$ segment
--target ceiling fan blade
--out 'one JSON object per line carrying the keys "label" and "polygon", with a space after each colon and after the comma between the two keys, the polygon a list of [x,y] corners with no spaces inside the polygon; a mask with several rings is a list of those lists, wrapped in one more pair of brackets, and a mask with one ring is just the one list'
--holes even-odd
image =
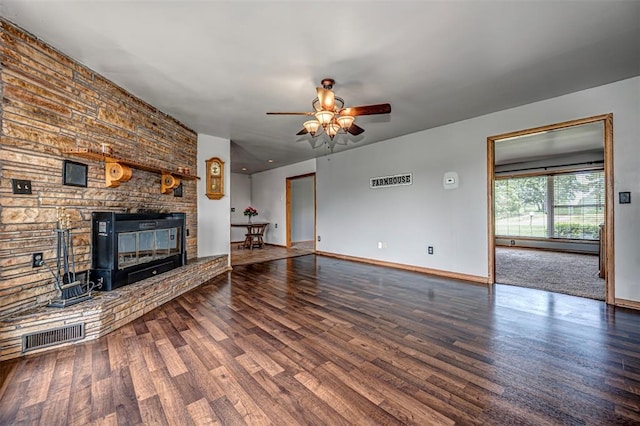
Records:
{"label": "ceiling fan blade", "polygon": [[307,129],[305,128],[303,128],[303,129],[299,131],[299,132],[295,134],[298,135],[304,135],[308,133]]}
{"label": "ceiling fan blade", "polygon": [[356,136],[364,132],[364,129],[354,123],[349,127],[350,128],[346,131],[351,134],[355,136]]}
{"label": "ceiling fan blade", "polygon": [[319,101],[321,106],[323,110],[333,111],[335,106],[335,96],[332,90],[323,88],[321,87],[317,87],[317,92]]}
{"label": "ceiling fan blade", "polygon": [[311,112],[268,112],[265,114],[270,115],[297,115],[312,116],[315,114]]}
{"label": "ceiling fan blade", "polygon": [[380,104],[361,106],[351,107],[340,110],[339,114],[342,115],[359,116],[366,115],[387,114],[391,112],[391,108],[390,104],[386,103],[384,104]]}

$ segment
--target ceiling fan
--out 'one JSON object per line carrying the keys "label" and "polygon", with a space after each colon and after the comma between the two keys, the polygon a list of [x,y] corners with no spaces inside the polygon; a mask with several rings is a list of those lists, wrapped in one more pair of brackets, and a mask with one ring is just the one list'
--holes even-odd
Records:
{"label": "ceiling fan", "polygon": [[348,133],[355,136],[364,132],[364,129],[355,124],[355,117],[366,115],[387,114],[391,112],[391,107],[389,103],[351,107],[344,108],[344,99],[336,96],[332,90],[335,80],[330,78],[326,78],[321,81],[322,87],[317,87],[317,96],[312,102],[313,112],[267,112],[268,115],[297,115],[312,116],[315,118],[305,122],[303,129],[299,131],[296,135],[304,135],[308,133],[313,137],[320,136],[323,132],[327,134],[331,140],[339,133],[344,134]]}

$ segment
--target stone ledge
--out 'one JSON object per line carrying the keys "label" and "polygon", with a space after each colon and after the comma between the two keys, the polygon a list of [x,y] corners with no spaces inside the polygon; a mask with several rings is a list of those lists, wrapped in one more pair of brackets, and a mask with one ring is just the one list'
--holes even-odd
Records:
{"label": "stone ledge", "polygon": [[223,273],[231,270],[227,254],[193,260],[186,265],[154,277],[107,292],[94,292],[92,299],[64,308],[52,308],[44,307],[5,318],[0,321],[0,361],[22,356],[22,336],[39,331],[44,331],[79,323],[85,323],[85,337],[81,340],[61,344],[27,352],[30,354],[70,345],[98,338],[119,328],[159,306]]}

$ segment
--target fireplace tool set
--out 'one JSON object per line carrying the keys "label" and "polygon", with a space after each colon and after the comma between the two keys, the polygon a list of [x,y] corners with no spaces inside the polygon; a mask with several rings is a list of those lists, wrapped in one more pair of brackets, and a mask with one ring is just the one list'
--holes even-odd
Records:
{"label": "fireplace tool set", "polygon": [[56,261],[56,268],[55,272],[43,261],[40,262],[47,267],[54,277],[54,284],[59,293],[59,298],[50,301],[47,306],[52,307],[65,307],[90,299],[94,284],[88,280],[88,272],[76,275],[75,260],[70,215],[65,212],[64,208],[56,207],[57,223],[55,231],[57,238]]}

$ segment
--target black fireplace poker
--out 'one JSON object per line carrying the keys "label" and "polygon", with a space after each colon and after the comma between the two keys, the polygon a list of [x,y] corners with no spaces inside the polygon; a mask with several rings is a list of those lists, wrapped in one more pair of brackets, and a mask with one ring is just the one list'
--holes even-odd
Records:
{"label": "black fireplace poker", "polygon": [[74,250],[73,245],[73,238],[70,225],[70,216],[64,212],[63,208],[56,208],[57,218],[57,223],[55,231],[57,237],[56,260],[56,269],[55,273],[44,261],[42,263],[48,267],[54,277],[54,283],[55,287],[58,292],[58,298],[50,301],[47,306],[52,307],[65,307],[90,299],[94,284],[88,280],[88,273],[85,273],[84,279],[79,280],[76,274]]}

